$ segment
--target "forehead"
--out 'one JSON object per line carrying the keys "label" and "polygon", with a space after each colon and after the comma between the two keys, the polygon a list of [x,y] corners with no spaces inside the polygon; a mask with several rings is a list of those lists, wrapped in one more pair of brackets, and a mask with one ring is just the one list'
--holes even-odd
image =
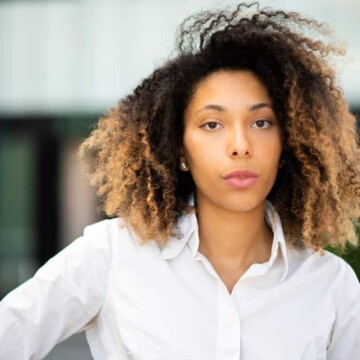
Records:
{"label": "forehead", "polygon": [[222,70],[210,74],[196,85],[194,93],[188,104],[186,112],[196,111],[196,109],[210,104],[214,105],[218,105],[231,108],[234,107],[248,107],[257,103],[264,102],[272,104],[268,91],[266,87],[255,74],[249,71],[237,70]]}

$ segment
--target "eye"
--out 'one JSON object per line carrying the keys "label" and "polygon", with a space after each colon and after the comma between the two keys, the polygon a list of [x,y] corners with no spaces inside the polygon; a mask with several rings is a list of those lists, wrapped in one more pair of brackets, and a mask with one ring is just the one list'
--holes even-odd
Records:
{"label": "eye", "polygon": [[216,127],[221,125],[220,124],[216,122],[212,121],[210,122],[208,122],[202,125],[201,127],[206,129],[209,130],[215,130],[220,127]]}
{"label": "eye", "polygon": [[262,120],[257,120],[251,124],[251,127],[256,128],[262,129],[271,127],[272,123],[272,121],[264,119],[260,119]]}

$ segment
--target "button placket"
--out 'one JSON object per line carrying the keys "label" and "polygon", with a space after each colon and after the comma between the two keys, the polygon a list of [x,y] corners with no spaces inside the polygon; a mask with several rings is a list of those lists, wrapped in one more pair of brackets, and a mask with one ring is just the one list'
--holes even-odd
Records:
{"label": "button placket", "polygon": [[219,278],[218,285],[218,320],[217,339],[216,360],[239,360],[240,356],[240,328],[241,330],[240,321],[235,304],[226,287]]}
{"label": "button placket", "polygon": [[227,321],[227,326],[230,328],[234,328],[237,323],[238,318],[237,314],[233,311],[230,315]]}

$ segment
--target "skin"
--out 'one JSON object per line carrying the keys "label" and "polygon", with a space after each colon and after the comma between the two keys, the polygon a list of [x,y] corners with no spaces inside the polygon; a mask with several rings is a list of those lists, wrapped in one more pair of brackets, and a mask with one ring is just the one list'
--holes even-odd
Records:
{"label": "skin", "polygon": [[[197,209],[200,242],[199,251],[210,261],[230,292],[240,277],[252,264],[267,262],[270,256],[273,235],[264,219],[264,210],[266,198],[276,180],[282,148],[281,131],[277,118],[272,108],[272,102],[266,88],[254,74],[248,71],[219,71],[211,74],[199,83],[184,115],[184,133],[180,161],[188,163],[188,168],[182,171],[190,171],[196,185]],[[231,186],[224,181],[223,176],[235,170],[245,169],[255,171],[259,176],[254,184],[247,188],[241,189]]]}

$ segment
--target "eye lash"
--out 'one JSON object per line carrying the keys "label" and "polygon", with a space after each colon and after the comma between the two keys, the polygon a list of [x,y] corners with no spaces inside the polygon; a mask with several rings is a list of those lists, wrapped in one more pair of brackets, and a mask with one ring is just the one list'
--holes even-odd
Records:
{"label": "eye lash", "polygon": [[264,118],[265,119],[258,119],[253,122],[261,121],[265,121],[271,123],[273,123],[273,120]]}
{"label": "eye lash", "polygon": [[[200,126],[202,128],[206,126],[207,125],[208,125],[212,123],[217,125],[221,125],[219,122],[215,121],[210,121],[206,122]],[[214,130],[216,129],[211,129]]]}

